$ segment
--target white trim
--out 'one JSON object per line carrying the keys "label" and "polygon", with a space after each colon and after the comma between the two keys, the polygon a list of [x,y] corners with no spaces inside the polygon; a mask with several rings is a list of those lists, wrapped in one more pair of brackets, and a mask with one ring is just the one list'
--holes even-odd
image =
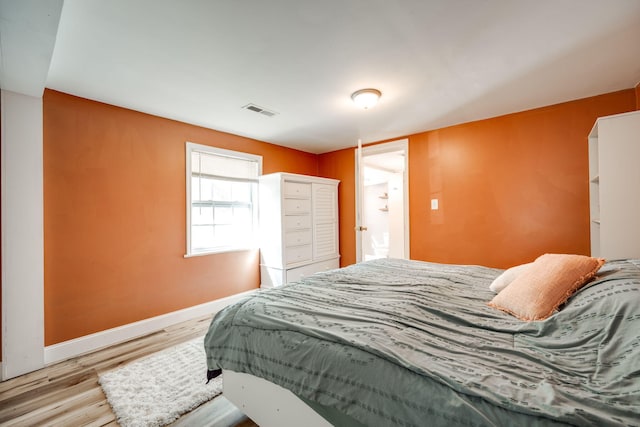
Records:
{"label": "white trim", "polygon": [[191,142],[186,142],[186,145],[189,150],[189,152],[194,151],[207,152],[223,156],[240,159],[245,159],[255,161],[259,163],[259,174],[261,174],[262,168],[262,157],[263,156],[239,151],[224,149],[220,148]]}
{"label": "white trim", "polygon": [[169,313],[96,333],[45,347],[44,352],[44,364],[53,364],[86,353],[133,339],[162,329],[169,326],[185,321],[210,314],[216,313],[226,307],[252,294],[258,290],[252,290]]}
{"label": "white trim", "polygon": [[[219,250],[214,249],[210,251],[195,252],[191,251],[191,203],[190,199],[191,193],[191,173],[192,169],[191,160],[191,155],[192,151],[207,152],[213,154],[254,161],[258,163],[258,178],[262,173],[263,156],[244,152],[229,150],[186,141],[185,145],[185,156],[186,160],[185,167],[186,193],[185,201],[186,207],[186,248],[184,258],[206,255],[243,250],[243,248],[222,248]],[[257,209],[254,215],[257,219]]]}
{"label": "white trim", "polygon": [[[408,140],[406,137],[405,139],[397,140],[389,142],[372,145],[364,146],[363,149],[363,157],[367,155],[379,154],[396,151],[402,151],[400,150],[408,151]],[[405,156],[405,163],[407,160],[407,156]]]}
{"label": "white trim", "polygon": [[410,226],[409,222],[410,214],[409,210],[410,206],[409,201],[409,141],[407,137],[399,140],[362,147],[362,151],[360,155],[357,147],[355,151],[356,159],[355,173],[356,175],[356,237],[356,262],[362,262],[362,241],[361,231],[358,230],[358,226],[362,225],[361,220],[362,201],[361,196],[363,185],[363,179],[360,174],[362,158],[368,155],[379,154],[396,151],[404,151],[405,155],[404,162],[403,182],[404,224],[404,259],[410,259]]}
{"label": "white trim", "polygon": [[42,99],[4,90],[1,90],[2,140],[1,148],[2,152],[1,176],[2,218],[2,365],[1,378],[5,380],[43,367],[44,329],[44,253],[43,220],[43,114]]}
{"label": "white trim", "polygon": [[355,220],[356,228],[355,226],[356,242],[356,263],[361,262],[363,257],[362,254],[362,199],[363,188],[362,163],[362,146],[361,139],[358,139],[358,145],[355,150],[355,193],[356,200],[355,203]]}
{"label": "white trim", "polygon": [[226,248],[218,249],[210,251],[204,252],[196,252],[189,254],[184,254],[183,257],[186,258],[198,257],[203,256],[224,253],[230,253],[250,251],[260,249],[257,245],[254,247],[248,247]]}

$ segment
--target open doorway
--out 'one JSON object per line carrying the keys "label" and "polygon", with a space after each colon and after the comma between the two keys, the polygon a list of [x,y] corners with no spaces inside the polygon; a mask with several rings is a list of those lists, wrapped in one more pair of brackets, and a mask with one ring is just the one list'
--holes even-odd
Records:
{"label": "open doorway", "polygon": [[408,195],[407,180],[408,174],[408,140],[402,140],[362,148],[360,165],[356,167],[358,180],[357,202],[357,232],[356,257],[358,262],[381,258],[409,258]]}

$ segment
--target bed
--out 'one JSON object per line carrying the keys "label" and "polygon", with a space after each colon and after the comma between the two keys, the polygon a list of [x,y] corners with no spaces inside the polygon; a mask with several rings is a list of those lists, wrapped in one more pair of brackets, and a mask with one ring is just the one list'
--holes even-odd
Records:
{"label": "bed", "polygon": [[441,264],[395,259],[380,259],[317,274],[286,286],[262,291],[221,311],[213,320],[204,342],[210,376],[221,373],[236,385],[229,388],[240,408],[251,417],[256,405],[272,407],[280,400],[275,390],[285,389],[312,414],[332,425],[401,426],[483,426],[488,425],[553,426],[557,425],[640,426],[640,260],[609,260],[592,279],[546,320],[526,322],[486,304],[496,296],[488,287],[504,270],[478,266]]}

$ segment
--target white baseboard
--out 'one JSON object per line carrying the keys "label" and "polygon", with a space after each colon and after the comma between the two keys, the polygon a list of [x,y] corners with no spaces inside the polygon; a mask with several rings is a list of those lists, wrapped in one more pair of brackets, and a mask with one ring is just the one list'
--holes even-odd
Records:
{"label": "white baseboard", "polygon": [[148,334],[178,323],[217,312],[258,290],[252,290],[238,294],[162,315],[125,325],[52,345],[44,347],[44,365],[55,363],[109,346]]}

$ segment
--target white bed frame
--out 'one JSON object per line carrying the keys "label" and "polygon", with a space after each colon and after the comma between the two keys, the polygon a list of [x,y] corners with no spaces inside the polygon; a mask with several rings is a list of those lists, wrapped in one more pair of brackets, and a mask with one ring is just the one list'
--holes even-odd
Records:
{"label": "white bed frame", "polygon": [[331,427],[331,424],[290,391],[280,386],[249,374],[240,373],[233,371],[223,370],[223,395],[257,424],[262,427]]}

